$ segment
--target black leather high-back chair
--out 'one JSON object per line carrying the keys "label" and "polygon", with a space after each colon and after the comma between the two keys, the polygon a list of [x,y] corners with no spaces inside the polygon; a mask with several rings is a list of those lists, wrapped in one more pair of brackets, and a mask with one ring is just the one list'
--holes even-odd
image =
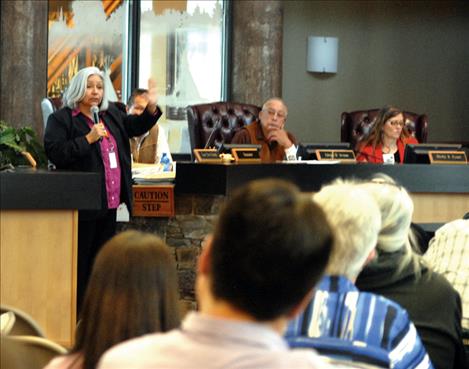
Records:
{"label": "black leather high-back chair", "polygon": [[[372,109],[370,110],[361,110],[349,112],[343,112],[341,115],[341,142],[350,142],[353,149],[357,149],[357,144],[367,137],[375,121],[380,109]],[[426,114],[420,114],[404,111],[404,116],[406,127],[413,136],[417,139],[419,143],[426,143],[428,134],[428,119]]]}
{"label": "black leather high-back chair", "polygon": [[191,154],[193,158],[193,148],[204,148],[205,146],[214,147],[219,147],[222,143],[229,144],[235,133],[244,126],[250,124],[258,118],[261,107],[249,104],[230,102],[214,102],[212,103],[193,105],[187,107],[187,112],[188,126],[191,148]]}

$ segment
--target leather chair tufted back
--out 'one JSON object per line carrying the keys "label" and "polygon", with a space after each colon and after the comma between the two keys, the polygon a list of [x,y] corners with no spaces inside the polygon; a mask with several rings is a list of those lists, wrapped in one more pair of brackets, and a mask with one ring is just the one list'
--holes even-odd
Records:
{"label": "leather chair tufted back", "polygon": [[[350,142],[352,148],[356,149],[358,143],[362,141],[369,133],[376,119],[378,113],[380,109],[372,109],[370,110],[364,110],[349,112],[343,112],[341,115],[341,142]],[[428,120],[426,114],[420,114],[404,111],[404,116],[407,128],[416,139],[421,143],[427,142],[428,130]]]}
{"label": "leather chair tufted back", "polygon": [[204,148],[213,130],[216,130],[210,139],[210,146],[215,146],[217,147],[223,143],[230,143],[234,135],[240,128],[257,120],[261,107],[253,105],[233,102],[216,102],[212,103],[193,105],[187,107],[188,126],[191,146],[191,153],[194,148]]}

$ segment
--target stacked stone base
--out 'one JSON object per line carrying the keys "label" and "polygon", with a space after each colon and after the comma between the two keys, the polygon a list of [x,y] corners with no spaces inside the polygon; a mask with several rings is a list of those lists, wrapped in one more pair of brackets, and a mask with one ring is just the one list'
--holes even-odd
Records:
{"label": "stacked stone base", "polygon": [[175,199],[175,217],[169,218],[131,217],[129,222],[118,223],[118,231],[134,229],[155,234],[161,238],[172,248],[177,267],[179,282],[179,289],[181,310],[183,314],[197,308],[195,296],[195,278],[197,261],[205,236],[212,232],[221,206],[226,197],[219,195],[177,195]]}

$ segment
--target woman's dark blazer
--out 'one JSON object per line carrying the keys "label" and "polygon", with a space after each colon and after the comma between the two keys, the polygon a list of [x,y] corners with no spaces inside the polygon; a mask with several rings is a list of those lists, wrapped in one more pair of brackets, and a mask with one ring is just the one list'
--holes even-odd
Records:
{"label": "woman's dark blazer", "polygon": [[[80,115],[72,117],[72,109],[65,107],[50,115],[48,119],[44,137],[44,148],[49,159],[59,170],[66,170],[101,173],[102,177],[101,192],[102,208],[107,210],[107,196],[104,175],[104,167],[101,154],[100,145],[96,142],[90,145],[85,137],[90,130],[85,118]],[[162,114],[158,107],[154,115],[145,110],[141,115],[128,115],[117,107],[114,103],[110,102],[108,108],[104,113],[102,118],[106,126],[115,138],[118,148],[119,161],[121,170],[121,201],[125,202],[130,213],[132,209],[132,191],[131,162],[129,138],[141,135],[149,130],[157,121]]]}

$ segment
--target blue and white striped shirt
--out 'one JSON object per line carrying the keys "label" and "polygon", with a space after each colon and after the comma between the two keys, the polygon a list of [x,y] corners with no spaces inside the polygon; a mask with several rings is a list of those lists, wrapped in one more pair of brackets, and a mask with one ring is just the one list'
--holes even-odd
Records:
{"label": "blue and white striped shirt", "polygon": [[343,276],[325,276],[320,282],[316,289],[312,299],[303,313],[290,322],[285,335],[288,342],[292,347],[308,347],[308,338],[338,338],[349,341],[361,341],[370,346],[387,350],[393,369],[433,368],[430,360],[413,324],[410,320],[406,311],[396,303],[381,296],[366,292],[360,292],[352,282]]}

